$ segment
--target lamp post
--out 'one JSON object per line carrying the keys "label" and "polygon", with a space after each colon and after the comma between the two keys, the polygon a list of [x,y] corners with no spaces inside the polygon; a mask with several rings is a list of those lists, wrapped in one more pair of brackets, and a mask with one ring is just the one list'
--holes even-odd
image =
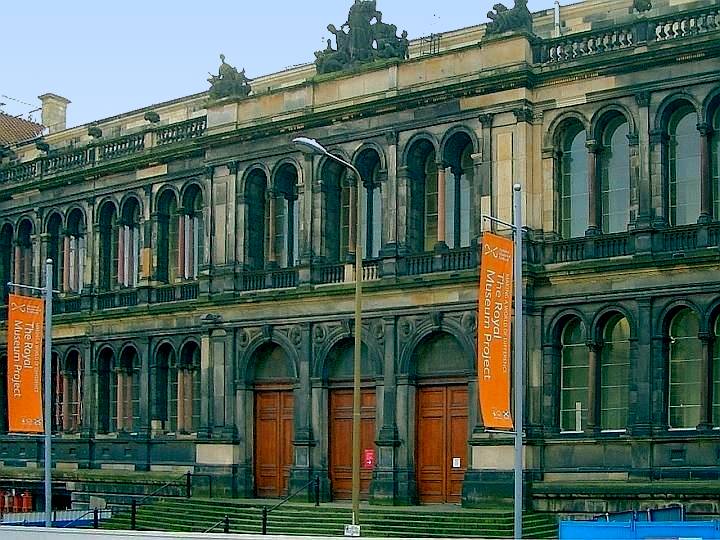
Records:
{"label": "lamp post", "polygon": [[299,136],[292,141],[298,149],[307,154],[324,156],[340,164],[353,172],[356,178],[356,187],[357,191],[356,202],[355,267],[355,297],[354,352],[353,405],[352,436],[352,525],[359,525],[360,473],[360,438],[361,416],[360,404],[361,360],[362,298],[362,257],[361,212],[362,180],[360,172],[354,165],[332,154],[318,142],[314,139]]}

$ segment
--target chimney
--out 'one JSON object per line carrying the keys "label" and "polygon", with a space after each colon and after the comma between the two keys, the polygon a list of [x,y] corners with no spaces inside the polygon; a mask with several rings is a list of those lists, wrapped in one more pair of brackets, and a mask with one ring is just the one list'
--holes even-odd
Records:
{"label": "chimney", "polygon": [[38,97],[41,101],[42,105],[41,122],[48,129],[50,134],[66,129],[66,113],[67,105],[71,102],[65,98],[51,93],[47,93]]}

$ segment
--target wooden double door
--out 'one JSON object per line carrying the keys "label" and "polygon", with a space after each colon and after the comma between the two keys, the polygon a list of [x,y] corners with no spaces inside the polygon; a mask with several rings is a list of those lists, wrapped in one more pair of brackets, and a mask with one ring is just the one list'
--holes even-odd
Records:
{"label": "wooden double door", "polygon": [[[329,396],[329,474],[331,482],[332,496],[334,500],[346,500],[352,498],[352,430],[353,408],[353,389],[331,389]],[[361,389],[361,461],[366,450],[375,450],[376,400],[375,388]],[[367,498],[369,494],[369,488],[372,477],[372,469],[361,468],[361,498]]]}
{"label": "wooden double door", "polygon": [[417,412],[417,434],[416,451],[417,479],[420,503],[455,503],[461,500],[463,479],[467,468],[468,444],[468,400],[467,385],[440,385],[436,386],[420,386],[416,394]]}
{"label": "wooden double door", "polygon": [[258,387],[255,391],[255,415],[254,446],[255,492],[257,497],[280,497],[287,494],[289,476],[293,461],[293,408],[294,402],[292,390],[287,388],[275,389]]}

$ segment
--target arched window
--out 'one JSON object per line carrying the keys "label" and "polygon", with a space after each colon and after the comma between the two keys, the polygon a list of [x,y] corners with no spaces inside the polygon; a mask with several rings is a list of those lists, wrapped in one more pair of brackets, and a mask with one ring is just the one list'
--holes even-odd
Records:
{"label": "arched window", "polygon": [[116,424],[112,422],[117,405],[116,395],[112,390],[116,385],[111,383],[111,379],[113,375],[114,363],[114,357],[113,352],[110,348],[105,348],[98,354],[97,377],[97,431],[102,434],[106,434],[116,429]]}
{"label": "arched window", "polygon": [[204,260],[205,227],[204,222],[204,205],[202,192],[198,186],[193,183],[185,194],[183,206],[186,214],[181,216],[184,244],[181,251],[182,274],[185,279],[197,279],[200,266]]}
{"label": "arched window", "polygon": [[198,431],[200,424],[201,391],[200,368],[200,349],[195,342],[188,342],[183,346],[174,376],[176,387],[174,397],[176,404],[175,430],[180,433],[194,433]]}
{"label": "arched window", "polygon": [[668,125],[668,178],[670,222],[672,226],[686,225],[697,222],[700,212],[701,178],[700,137],[697,128],[697,115],[694,109],[688,104],[677,109],[670,117]]}
{"label": "arched window", "polygon": [[332,159],[327,159],[323,164],[321,170],[322,187],[324,195],[323,200],[323,234],[321,238],[321,254],[330,262],[338,262],[347,260],[350,232],[350,188],[347,181],[346,169]]}
{"label": "arched window", "polygon": [[157,421],[163,430],[176,431],[177,399],[177,382],[175,353],[171,345],[167,344],[163,344],[156,352],[155,365],[155,386],[153,399],[154,404],[153,420]]}
{"label": "arched window", "polygon": [[408,194],[409,198],[408,209],[408,247],[415,252],[431,251],[437,242],[438,224],[437,216],[438,212],[438,181],[437,154],[434,146],[428,139],[422,139],[414,142],[408,153]]}
{"label": "arched window", "polygon": [[118,268],[118,276],[119,284],[124,287],[136,287],[139,281],[140,265],[141,229],[140,224],[140,205],[137,199],[131,197],[123,205],[118,236],[119,251]]}
{"label": "arched window", "polygon": [[712,124],[713,132],[711,142],[711,169],[713,192],[713,207],[715,220],[720,220],[720,104],[717,105]]}
{"label": "arched window", "polygon": [[463,132],[458,132],[451,136],[445,146],[443,162],[448,167],[445,171],[445,241],[449,248],[465,247],[470,245],[471,235],[471,191],[474,175],[474,167],[472,158],[473,144],[468,134]]}
{"label": "arched window", "polygon": [[117,216],[115,208],[112,203],[108,202],[103,205],[100,211],[99,228],[99,234],[100,238],[99,247],[99,286],[101,290],[107,291],[114,287],[118,281],[117,268],[118,270],[118,233]]}
{"label": "arched window", "polygon": [[715,322],[713,348],[713,362],[712,369],[713,373],[712,390],[713,401],[712,406],[712,422],[715,427],[720,427],[720,317],[718,317]]}
{"label": "arched window", "polygon": [[115,420],[118,431],[131,432],[139,427],[139,406],[140,402],[139,387],[139,360],[137,352],[133,347],[126,347],[121,354],[115,380]]}
{"label": "arched window", "polygon": [[47,248],[47,257],[53,260],[53,288],[59,289],[63,282],[64,264],[64,255],[62,227],[62,218],[59,213],[55,213],[48,219],[47,226],[48,241]]}
{"label": "arched window", "polygon": [[701,415],[700,390],[704,383],[702,371],[702,346],[699,336],[699,317],[691,310],[686,308],[678,312],[672,319],[669,329],[669,402],[668,420],[670,428],[694,428],[699,424]]}
{"label": "arched window", "polygon": [[[6,223],[0,230],[0,283],[7,283],[13,280],[12,272],[13,268],[13,241],[14,233],[12,225]],[[2,287],[2,301],[6,303],[8,291],[7,287]]]}
{"label": "arched window", "polygon": [[18,236],[16,249],[15,272],[15,282],[28,285],[34,284],[33,263],[33,245],[32,236],[34,232],[33,224],[30,220],[26,219],[21,221],[18,227]]}
{"label": "arched window", "polygon": [[601,193],[602,229],[604,233],[613,233],[626,231],[629,223],[630,179],[629,144],[629,126],[624,117],[618,116],[612,120],[607,125],[602,138],[603,145],[601,155]]}
{"label": "arched window", "polygon": [[561,339],[561,377],[560,400],[560,429],[564,432],[579,432],[583,430],[587,422],[588,406],[589,357],[586,343],[584,326],[579,319],[573,319],[567,323],[562,332]]}
{"label": "arched window", "polygon": [[281,268],[294,267],[299,258],[299,203],[297,189],[298,176],[296,168],[289,164],[285,164],[277,171],[274,181],[274,208],[274,228],[274,237],[272,245],[274,251],[273,258]]}
{"label": "arched window", "polygon": [[267,228],[266,223],[266,199],[267,179],[265,174],[259,170],[254,170],[248,177],[246,181],[245,196],[247,208],[247,217],[245,234],[246,242],[246,266],[252,270],[262,270],[265,266],[265,236]]}
{"label": "arched window", "polygon": [[160,196],[158,207],[158,235],[157,258],[157,280],[164,283],[173,283],[178,276],[178,237],[179,233],[178,222],[177,200],[174,193],[168,189]]}
{"label": "arched window", "polygon": [[586,133],[582,126],[578,123],[567,128],[563,133],[560,145],[559,188],[558,199],[560,232],[563,238],[572,238],[584,236],[589,224],[588,161],[588,154],[586,146]]}
{"label": "arched window", "polygon": [[81,293],[83,289],[84,275],[85,251],[85,225],[83,213],[80,209],[74,209],[68,217],[67,232],[65,241],[64,268],[63,280],[65,289],[70,292]]}
{"label": "arched window", "polygon": [[363,225],[360,230],[360,240],[363,247],[363,258],[378,258],[382,244],[382,187],[379,177],[380,165],[380,157],[374,149],[366,149],[357,156],[356,165],[362,176],[362,185],[361,212],[360,221]]}
{"label": "arched window", "polygon": [[65,369],[62,375],[62,397],[61,418],[62,420],[60,425],[63,432],[76,432],[81,427],[82,413],[82,365],[80,356],[77,351],[70,351],[66,358],[65,365]]}
{"label": "arched window", "polygon": [[600,364],[601,399],[600,408],[600,425],[602,430],[622,430],[627,428],[628,402],[628,387],[630,364],[630,327],[627,319],[618,315],[609,320],[604,329],[603,334]]}

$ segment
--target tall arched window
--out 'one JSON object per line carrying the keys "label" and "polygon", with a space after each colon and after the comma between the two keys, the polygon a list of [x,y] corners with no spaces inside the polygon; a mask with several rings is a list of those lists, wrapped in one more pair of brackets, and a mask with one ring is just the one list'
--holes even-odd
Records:
{"label": "tall arched window", "polygon": [[81,427],[82,413],[82,364],[80,354],[76,351],[71,351],[66,355],[65,365],[65,369],[62,375],[62,427],[62,431],[67,432],[76,432]]}
{"label": "tall arched window", "polygon": [[560,429],[564,432],[579,432],[583,430],[587,422],[588,406],[589,357],[586,343],[584,326],[579,319],[573,319],[567,323],[562,332],[561,339],[561,377],[560,400]]}
{"label": "tall arched window", "polygon": [[177,409],[177,380],[175,352],[170,344],[164,344],[156,351],[155,366],[155,389],[153,398],[154,402],[154,409],[153,419],[159,423],[163,430],[176,431]]}
{"label": "tall arched window", "polygon": [[62,217],[57,213],[53,213],[47,221],[47,232],[48,236],[47,253],[47,257],[53,260],[53,286],[57,291],[63,282],[64,264],[64,255],[62,225]]}
{"label": "tall arched window", "polygon": [[22,284],[34,284],[33,261],[33,243],[32,238],[34,231],[32,222],[28,219],[23,219],[18,226],[18,234],[16,250],[15,271],[15,281]]}
{"label": "tall arched window", "polygon": [[99,226],[99,234],[100,238],[99,247],[99,286],[101,290],[107,291],[114,287],[118,281],[117,268],[118,270],[118,236],[117,215],[113,203],[107,202],[102,207],[100,211]]}
{"label": "tall arched window", "polygon": [[558,194],[560,232],[563,238],[571,238],[583,236],[587,230],[589,221],[588,164],[588,154],[586,146],[586,132],[579,123],[568,127],[563,133],[560,143]]}
{"label": "tall arched window", "polygon": [[120,285],[124,287],[136,287],[139,281],[140,269],[140,249],[141,245],[140,208],[140,204],[137,199],[133,197],[128,199],[123,205],[121,213],[122,218],[120,224],[118,236],[119,249],[118,270],[118,280]]}
{"label": "tall arched window", "polygon": [[176,386],[175,400],[177,405],[176,410],[176,430],[180,433],[196,433],[200,426],[201,384],[199,369],[200,369],[200,349],[196,342],[188,342],[183,346],[175,374]]}
{"label": "tall arched window", "polygon": [[247,215],[245,235],[246,241],[246,266],[252,270],[263,270],[266,261],[265,256],[266,214],[266,201],[267,179],[265,173],[259,170],[253,170],[246,180],[245,199],[247,207]]}
{"label": "tall arched window", "polygon": [[139,380],[139,371],[140,363],[137,351],[132,347],[127,347],[122,352],[116,374],[115,383],[115,417],[117,430],[129,432],[139,428],[140,409]]}
{"label": "tall arched window", "polygon": [[720,104],[717,105],[712,124],[713,132],[711,142],[711,169],[713,192],[713,207],[714,213],[713,215],[715,220],[720,220]]}
{"label": "tall arched window", "polygon": [[166,283],[173,283],[178,276],[178,237],[179,233],[178,222],[177,200],[174,193],[169,189],[164,191],[159,200],[158,209],[158,235],[157,258],[157,277],[158,281]]}
{"label": "tall arched window", "polygon": [[695,428],[699,424],[701,415],[700,390],[702,385],[706,384],[702,372],[702,346],[699,336],[699,319],[695,312],[686,308],[678,312],[672,319],[669,329],[669,401],[668,420],[670,428]]}
{"label": "tall arched window", "polygon": [[323,164],[321,170],[321,177],[323,196],[323,233],[321,237],[321,254],[330,262],[338,262],[347,260],[349,243],[350,223],[350,189],[347,181],[345,168],[333,160],[327,159]]}
{"label": "tall arched window", "polygon": [[408,206],[408,247],[415,252],[420,252],[432,250],[437,242],[438,223],[437,190],[438,181],[437,154],[434,146],[428,139],[422,139],[415,142],[407,152],[407,163],[409,175],[408,184],[409,201]]}
{"label": "tall arched window", "polygon": [[280,268],[294,267],[299,258],[299,212],[297,187],[298,177],[297,170],[292,164],[285,164],[276,172],[274,180],[274,194],[275,200],[274,209],[275,213],[274,220],[274,230],[275,236],[273,240],[274,258]]}
{"label": "tall arched window", "polygon": [[363,247],[363,258],[378,258],[382,243],[382,188],[379,175],[381,165],[378,153],[372,149],[365,149],[357,156],[356,165],[362,176],[363,195],[361,201],[361,221],[363,225],[359,232],[359,237]]}
{"label": "tall arched window", "polygon": [[185,211],[181,224],[184,233],[183,237],[184,241],[181,251],[182,274],[185,279],[197,279],[200,266],[204,260],[205,229],[204,222],[204,205],[202,191],[197,185],[192,184],[185,193],[183,206]]}
{"label": "tall arched window", "polygon": [[[12,225],[5,223],[0,230],[0,283],[7,283],[12,281],[13,259],[13,241],[14,233]],[[2,287],[2,301],[6,303],[8,291],[7,287]]]}
{"label": "tall arched window", "polygon": [[85,223],[83,214],[80,209],[75,209],[69,213],[68,219],[65,244],[64,265],[65,269],[63,279],[65,288],[70,292],[81,293],[83,289],[84,277],[85,249]]}
{"label": "tall arched window", "polygon": [[602,229],[604,233],[613,233],[626,231],[629,223],[630,179],[629,144],[628,136],[629,132],[628,122],[622,116],[618,116],[609,122],[604,131],[602,140],[603,144],[601,156],[601,193]]}
{"label": "tall arched window", "polygon": [[471,190],[474,174],[472,155],[474,147],[472,141],[467,133],[459,132],[452,135],[446,143],[443,158],[444,164],[448,166],[445,172],[445,241],[449,248],[465,247],[470,245],[471,235]]}
{"label": "tall arched window", "polygon": [[98,433],[105,434],[109,433],[117,428],[114,419],[116,407],[116,395],[112,390],[117,385],[111,382],[115,363],[113,351],[109,348],[105,348],[98,353],[97,376],[97,429]]}
{"label": "tall arched window", "polygon": [[602,430],[621,430],[627,428],[628,402],[628,385],[630,373],[630,327],[627,319],[619,315],[610,319],[604,328],[603,335],[600,364],[601,401],[600,406],[600,425]]}
{"label": "tall arched window", "polygon": [[701,173],[700,138],[697,128],[697,115],[694,109],[688,104],[677,109],[670,117],[668,125],[668,177],[670,224],[676,226],[696,223],[700,213]]}

